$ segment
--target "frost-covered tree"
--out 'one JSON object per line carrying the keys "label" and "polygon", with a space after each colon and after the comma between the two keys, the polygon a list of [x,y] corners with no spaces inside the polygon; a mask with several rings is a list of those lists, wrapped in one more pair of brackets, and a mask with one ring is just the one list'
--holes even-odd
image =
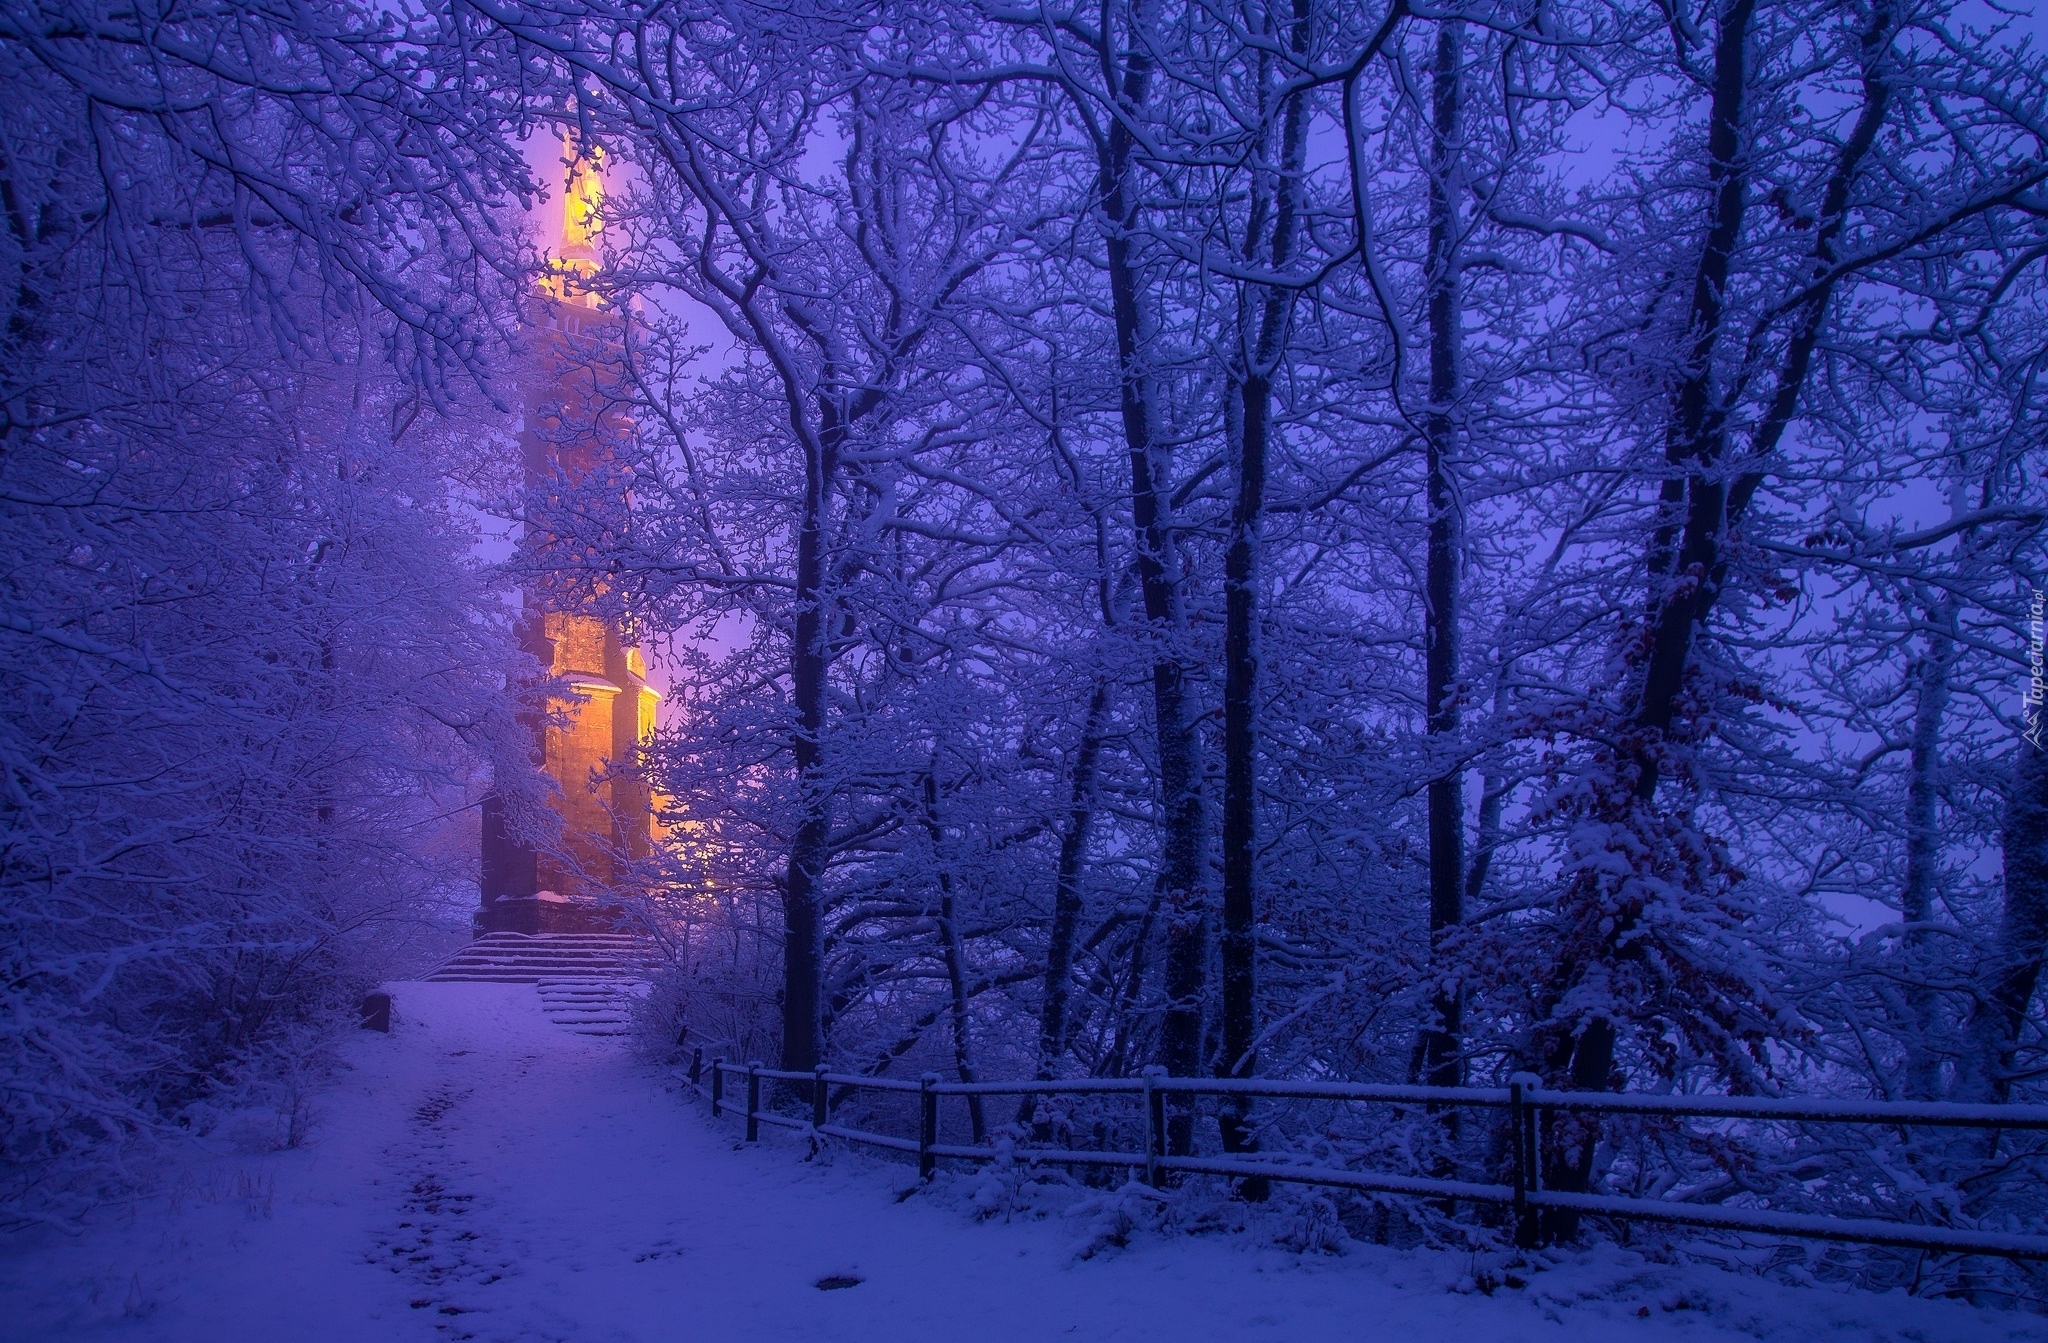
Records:
{"label": "frost-covered tree", "polygon": [[72,1175],[90,1180],[126,1137],[183,1116],[296,1032],[311,1031],[351,988],[366,930],[454,879],[422,844],[440,814],[462,805],[472,770],[514,741],[501,688],[511,663],[464,525],[459,488],[467,450],[434,412],[486,366],[478,318],[506,295],[515,252],[494,239],[491,206],[516,159],[472,122],[450,132],[390,23],[357,10],[17,5],[0,17],[0,65],[9,94],[0,112],[0,518],[0,1029],[0,1151],[11,1201]]}

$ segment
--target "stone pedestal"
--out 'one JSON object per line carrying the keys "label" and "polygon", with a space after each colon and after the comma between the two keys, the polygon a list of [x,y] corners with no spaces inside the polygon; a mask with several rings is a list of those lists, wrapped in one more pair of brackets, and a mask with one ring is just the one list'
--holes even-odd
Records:
{"label": "stone pedestal", "polygon": [[478,936],[495,932],[511,932],[531,935],[549,933],[615,933],[621,931],[623,911],[616,907],[570,900],[552,891],[543,891],[531,896],[507,896],[487,901],[474,917],[474,930]]}

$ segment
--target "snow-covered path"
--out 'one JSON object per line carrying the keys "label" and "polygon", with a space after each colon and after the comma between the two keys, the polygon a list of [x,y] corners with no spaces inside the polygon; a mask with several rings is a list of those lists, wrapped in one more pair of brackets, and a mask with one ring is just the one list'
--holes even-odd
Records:
{"label": "snow-covered path", "polygon": [[[271,1340],[685,1340],[689,1343],[1094,1340],[1527,1340],[1914,1339],[1916,1343],[2048,1340],[2041,1320],[1924,1302],[1785,1288],[1695,1269],[1683,1276],[1610,1250],[1564,1260],[1490,1296],[1452,1290],[1468,1266],[1445,1256],[1356,1248],[1343,1255],[1293,1255],[1249,1237],[1136,1237],[1130,1247],[1080,1261],[1073,1219],[974,1222],[960,1197],[897,1198],[910,1174],[850,1157],[820,1167],[773,1143],[745,1151],[613,1041],[579,1037],[545,1021],[530,986],[398,985],[395,1032],[348,1042],[349,1068],[322,1097],[315,1138],[301,1150],[218,1161],[171,1181],[173,1192],[104,1216],[75,1240],[40,1232],[8,1245],[0,1262],[0,1338]],[[862,1278],[853,1288],[818,1290],[828,1274]]]}

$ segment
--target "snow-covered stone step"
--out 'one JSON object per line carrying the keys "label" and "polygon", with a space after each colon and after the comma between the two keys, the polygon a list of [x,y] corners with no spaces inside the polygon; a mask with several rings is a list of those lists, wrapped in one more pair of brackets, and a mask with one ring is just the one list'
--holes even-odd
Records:
{"label": "snow-covered stone step", "polygon": [[621,979],[625,971],[638,966],[619,966],[615,964],[556,964],[552,962],[529,962],[525,964],[456,964],[452,962],[433,972],[436,980],[444,974],[524,974],[541,979]]}
{"label": "snow-covered stone step", "polygon": [[645,947],[631,936],[608,934],[538,934],[492,933],[479,938],[452,956],[428,978],[437,982],[534,984],[545,1016],[568,1032],[595,1037],[619,1037],[630,1031],[633,1001],[645,991],[645,975],[652,958]]}
{"label": "snow-covered stone step", "polygon": [[429,979],[442,982],[539,983],[546,980],[616,981],[638,979],[643,975],[647,958],[645,949],[631,936],[612,934],[540,934],[495,933],[484,935],[449,958]]}
{"label": "snow-covered stone step", "polygon": [[630,956],[638,949],[631,946],[564,946],[560,947],[536,946],[529,944],[495,945],[488,943],[475,943],[458,954],[527,955],[534,954],[580,958]]}
{"label": "snow-covered stone step", "polygon": [[616,1037],[626,1035],[630,1028],[632,1003],[643,985],[625,975],[607,981],[584,978],[550,978],[536,984],[543,1011],[553,1022],[574,1033],[596,1037]]}
{"label": "snow-covered stone step", "polygon": [[550,962],[532,962],[512,964],[482,962],[478,963],[447,963],[442,969],[447,972],[496,973],[556,973],[565,978],[617,979],[626,970],[636,968],[623,966]]}
{"label": "snow-covered stone step", "polygon": [[577,977],[596,979],[615,979],[622,976],[639,977],[629,973],[638,968],[614,965],[584,965],[553,962],[529,962],[520,964],[466,963],[448,963],[434,974],[437,979],[449,974],[510,975]]}
{"label": "snow-covered stone step", "polygon": [[[552,956],[619,956],[640,950],[631,942],[544,942],[539,938],[520,938],[520,934],[486,934],[465,948],[465,952],[546,952]],[[543,936],[567,936],[567,934],[543,934]]]}
{"label": "snow-covered stone step", "polygon": [[[544,978],[559,978],[559,972],[502,973],[457,971],[450,973],[437,973],[432,978],[432,982],[461,982],[515,984],[533,984]],[[611,977],[592,977],[591,982],[613,982]]]}
{"label": "snow-covered stone step", "polygon": [[578,963],[632,961],[640,959],[636,949],[590,948],[551,949],[547,948],[472,948],[456,954],[462,959],[479,960],[527,961],[540,960]]}

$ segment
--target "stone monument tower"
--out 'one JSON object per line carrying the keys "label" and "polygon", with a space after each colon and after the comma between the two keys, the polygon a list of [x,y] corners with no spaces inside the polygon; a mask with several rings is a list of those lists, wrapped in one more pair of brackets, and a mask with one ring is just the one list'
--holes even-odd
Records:
{"label": "stone monument tower", "polygon": [[[608,907],[618,860],[644,857],[654,841],[653,796],[635,779],[605,777],[610,763],[627,759],[654,731],[659,693],[647,683],[644,656],[612,622],[555,606],[531,590],[523,594],[522,638],[530,654],[570,693],[533,718],[536,760],[555,785],[562,840],[559,853],[537,853],[510,834],[503,806],[495,796],[485,799],[477,932],[608,932],[616,926],[617,910]],[[585,480],[604,466],[604,449],[593,435],[565,441],[556,409],[584,397],[588,381],[572,350],[605,339],[616,323],[578,283],[596,269],[595,221],[601,186],[593,161],[578,156],[564,194],[557,262],[537,303],[544,324],[530,334],[528,363],[520,371],[521,449],[529,487],[551,479]]]}

